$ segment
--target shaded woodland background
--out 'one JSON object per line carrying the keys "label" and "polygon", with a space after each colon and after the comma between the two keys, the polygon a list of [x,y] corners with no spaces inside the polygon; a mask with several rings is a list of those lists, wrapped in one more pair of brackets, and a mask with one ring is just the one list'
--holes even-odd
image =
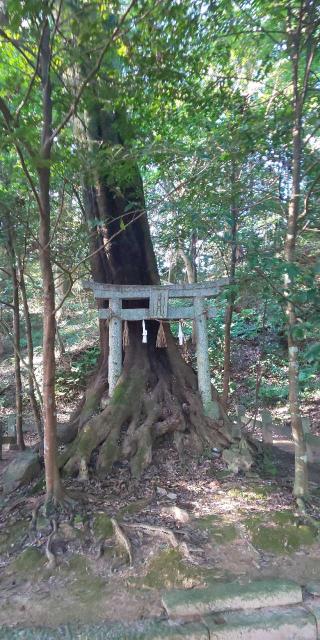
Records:
{"label": "shaded woodland background", "polygon": [[[2,44],[0,113],[2,130],[0,167],[1,229],[1,348],[9,369],[14,348],[15,406],[4,374],[0,398],[3,423],[14,412],[18,447],[24,448],[23,422],[30,419],[41,440],[44,427],[47,499],[64,500],[57,455],[57,410],[81,429],[86,422],[94,432],[106,388],[107,328],[101,321],[99,328],[88,296],[81,290],[81,280],[91,276],[100,281],[118,283],[199,282],[229,275],[231,283],[217,299],[217,318],[209,322],[212,379],[226,413],[240,401],[249,412],[253,430],[259,409],[270,406],[277,418],[291,426],[296,447],[295,496],[304,498],[308,491],[306,448],[300,416],[309,414],[316,434],[319,393],[319,226],[319,56],[319,6],[311,1],[279,3],[141,2],[134,0],[130,3],[8,2],[2,8],[0,33]],[[163,369],[168,381],[174,368],[193,364],[192,325],[187,323],[183,330],[189,338],[181,358],[172,342],[172,352],[177,354],[174,366],[172,354]],[[79,471],[81,442],[67,464],[72,473]],[[169,382],[172,415],[182,401]],[[185,391],[191,379],[186,367],[179,383]],[[121,414],[114,441],[129,416]],[[129,380],[138,376],[130,358]],[[130,455],[142,450],[138,436]],[[144,392],[155,382],[146,376]],[[132,328],[138,351],[139,329]],[[156,262],[151,244],[146,214],[149,221]],[[86,461],[98,443],[93,440]],[[143,408],[138,426],[146,422]],[[105,413],[111,424],[116,416]]]}

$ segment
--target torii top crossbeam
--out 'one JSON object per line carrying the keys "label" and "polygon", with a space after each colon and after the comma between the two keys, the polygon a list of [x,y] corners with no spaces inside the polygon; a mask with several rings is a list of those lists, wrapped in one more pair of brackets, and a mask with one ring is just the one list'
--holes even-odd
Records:
{"label": "torii top crossbeam", "polygon": [[[84,281],[83,284],[84,289],[92,291],[96,299],[113,300],[149,300],[149,307],[138,309],[121,309],[121,316],[122,320],[164,319],[170,320],[181,319],[194,319],[194,305],[190,306],[176,306],[168,304],[168,299],[189,298],[212,298],[217,296],[223,286],[228,285],[229,278],[222,278],[215,281],[203,283],[189,284],[147,285],[118,285],[98,283],[93,281]],[[108,319],[112,317],[113,313],[110,305],[110,309],[99,309],[99,317],[102,319]],[[215,317],[215,311],[213,307],[208,306],[207,310],[207,317]]]}

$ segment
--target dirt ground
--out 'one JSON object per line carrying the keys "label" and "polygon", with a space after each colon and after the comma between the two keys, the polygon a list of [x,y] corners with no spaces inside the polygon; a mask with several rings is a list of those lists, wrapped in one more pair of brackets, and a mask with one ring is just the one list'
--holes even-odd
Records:
{"label": "dirt ground", "polygon": [[[157,458],[138,483],[131,484],[127,464],[119,465],[103,483],[92,479],[84,486],[75,480],[66,482],[66,488],[77,501],[74,513],[60,513],[58,531],[52,537],[52,548],[57,560],[56,567],[50,569],[46,552],[51,526],[40,510],[36,525],[32,529],[32,513],[43,492],[43,484],[39,481],[8,496],[1,496],[0,550],[1,556],[0,589],[0,625],[53,626],[70,623],[109,621],[131,621],[162,615],[161,596],[164,589],[175,587],[190,588],[213,581],[240,581],[268,577],[284,577],[292,579],[303,585],[320,579],[320,541],[315,530],[295,515],[288,474],[290,470],[290,454],[277,458],[277,448],[272,459],[278,475],[259,477],[256,469],[246,476],[228,476],[219,452],[209,451],[200,461],[190,460],[181,463],[168,440],[164,440],[158,451]],[[116,518],[132,547],[132,565],[123,546],[115,541],[111,518]],[[320,498],[314,485],[313,514],[320,510]]]}
{"label": "dirt ground", "polygon": [[[33,518],[34,511],[45,495],[43,477],[7,496],[1,490],[1,472],[19,452],[5,451],[0,466],[0,626],[55,627],[68,624],[110,622],[131,622],[162,615],[161,597],[164,590],[175,587],[192,588],[214,581],[244,581],[268,577],[286,577],[304,585],[312,581],[320,581],[320,541],[317,529],[297,515],[292,497],[293,457],[289,426],[276,423],[273,436],[276,445],[257,457],[256,466],[245,475],[229,474],[218,450],[207,450],[200,460],[190,459],[181,462],[169,439],[165,436],[156,452],[152,463],[139,482],[132,482],[127,463],[117,464],[112,473],[102,482],[92,477],[87,483],[64,479],[66,490],[75,500],[75,510],[59,513],[57,532],[52,533],[52,524],[40,508],[37,519]],[[7,418],[14,405],[13,370],[4,362],[0,367],[0,388],[6,388],[6,401],[0,409],[0,417]],[[309,512],[315,519],[320,517],[320,495],[319,466],[313,465],[310,470],[312,498]],[[132,558],[116,536],[111,518],[115,518],[130,545]],[[36,440],[31,417],[27,415],[25,423],[27,445],[32,446]],[[59,422],[65,422],[74,406],[59,404]],[[52,567],[48,546],[56,558],[56,566]]]}

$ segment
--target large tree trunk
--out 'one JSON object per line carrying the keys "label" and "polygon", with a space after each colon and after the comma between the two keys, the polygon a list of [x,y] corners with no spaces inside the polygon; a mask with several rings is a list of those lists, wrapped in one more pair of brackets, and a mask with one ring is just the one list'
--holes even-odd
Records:
{"label": "large tree trunk", "polygon": [[[142,322],[129,322],[129,345],[125,348],[122,375],[105,409],[88,420],[93,404],[95,408],[107,386],[107,332],[104,321],[100,323],[102,354],[99,370],[87,394],[85,404],[79,417],[79,425],[84,425],[73,442],[63,456],[61,463],[69,473],[76,474],[92,461],[92,452],[99,450],[95,460],[96,471],[102,476],[108,472],[116,460],[124,458],[130,460],[132,476],[138,477],[151,461],[154,443],[159,438],[170,432],[180,453],[187,451],[200,452],[204,446],[228,443],[227,418],[219,407],[218,395],[213,391],[213,397],[219,418],[215,421],[205,416],[197,386],[197,379],[193,370],[183,360],[168,327],[165,327],[167,348],[156,348],[156,339],[159,326],[158,321],[148,321],[146,325],[148,334],[147,344],[142,343]],[[96,281],[117,284],[160,284],[145,208],[142,182],[135,163],[126,161],[126,165],[119,166],[119,173],[124,175],[125,179],[120,181],[107,174],[104,166],[94,178],[86,176],[85,202],[88,221],[99,221],[91,235],[92,249],[97,250],[92,262],[93,276]],[[91,140],[98,141],[104,145],[123,144],[119,128],[119,114],[107,114],[97,105],[89,128]],[[126,301],[124,305],[143,307],[147,301]],[[94,397],[90,404],[90,392]]]}

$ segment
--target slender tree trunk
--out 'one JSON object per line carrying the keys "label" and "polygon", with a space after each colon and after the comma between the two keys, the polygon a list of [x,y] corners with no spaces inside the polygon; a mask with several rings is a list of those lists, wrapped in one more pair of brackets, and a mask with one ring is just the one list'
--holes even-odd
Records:
{"label": "slender tree trunk", "polygon": [[[197,269],[195,260],[195,256],[192,250],[193,248],[193,242],[192,244],[190,257],[183,249],[179,249],[178,254],[183,260],[187,275],[187,279],[189,284],[194,284],[197,280]],[[196,345],[197,339],[196,324],[194,320],[192,322],[192,344]]]}
{"label": "slender tree trunk", "polygon": [[30,315],[23,268],[22,263],[20,258],[18,258],[19,272],[19,282],[23,305],[26,331],[28,358],[28,366],[29,364],[28,374],[29,396],[34,418],[36,428],[40,442],[43,442],[43,436],[41,412],[35,393],[34,379],[32,373],[34,370],[34,361],[33,342],[31,320]]}
{"label": "slender tree trunk", "polygon": [[[295,471],[294,494],[297,497],[305,497],[308,491],[308,473],[306,444],[302,424],[299,400],[299,369],[298,346],[294,333],[296,325],[296,319],[295,308],[291,301],[288,301],[286,310],[288,326],[288,346],[289,368],[289,405],[290,409],[292,433],[295,446]],[[288,265],[294,263],[299,205],[300,191],[300,170],[301,148],[301,121],[299,115],[295,120],[293,132],[293,152],[292,175],[292,184],[290,200],[288,212],[288,222],[285,249],[285,257]],[[285,284],[286,292],[289,296],[292,291],[291,283],[291,277],[287,273]]]}
{"label": "slender tree trunk", "polygon": [[[315,27],[313,21],[315,3],[311,2],[301,3],[296,18],[289,5],[288,10],[288,40],[291,63],[292,75],[293,107],[291,189],[288,209],[287,230],[285,245],[285,258],[288,265],[288,269],[285,279],[285,294],[288,298],[286,311],[288,327],[289,392],[289,402],[293,440],[295,445],[295,476],[293,493],[298,498],[304,498],[308,492],[308,472],[306,442],[302,426],[299,397],[299,369],[298,344],[295,336],[296,320],[295,305],[291,302],[294,295],[294,285],[289,269],[295,262],[299,210],[301,197],[301,169],[302,147],[302,123],[303,109],[306,96],[310,71],[315,49],[314,34]],[[302,32],[306,22],[307,45],[304,45],[306,35]],[[305,57],[303,53],[303,47],[305,47]]]}
{"label": "slender tree trunk", "polygon": [[[286,312],[288,325],[288,347],[289,369],[289,404],[291,419],[292,434],[295,446],[295,470],[294,493],[295,497],[305,497],[308,492],[308,473],[306,444],[302,424],[299,399],[299,369],[298,346],[294,333],[296,325],[296,317],[295,308],[292,302],[288,300]],[[295,117],[293,131],[292,185],[288,213],[288,219],[285,249],[285,258],[289,266],[294,263],[297,232],[297,222],[299,210],[300,190],[301,137],[301,117],[298,104],[295,104]],[[285,292],[288,296],[292,295],[292,280],[288,273],[285,279]]]}
{"label": "slender tree trunk", "polygon": [[16,408],[16,430],[17,444],[20,450],[24,450],[25,448],[23,432],[23,425],[22,390],[21,367],[19,352],[20,352],[20,321],[19,298],[19,292],[16,267],[12,267],[13,300],[13,304],[14,308],[13,313],[13,330],[15,350],[14,349],[15,365],[15,386]]}
{"label": "slender tree trunk", "polygon": [[11,267],[11,273],[13,293],[13,333],[14,349],[15,371],[15,394],[16,416],[16,436],[17,444],[20,450],[24,450],[25,448],[23,432],[23,419],[22,396],[23,394],[22,387],[20,353],[20,319],[19,296],[19,286],[17,274],[16,255],[12,231],[10,225],[10,221],[8,218],[8,251]]}
{"label": "slender tree trunk", "polygon": [[[197,282],[197,276],[196,253],[196,234],[192,232],[190,252],[190,256],[185,252],[183,248],[178,249],[178,254],[182,259],[184,263],[187,275],[187,280],[189,284],[193,284]],[[192,344],[195,345],[197,340],[196,333],[196,324],[194,320],[192,323]]]}
{"label": "slender tree trunk", "polygon": [[55,295],[50,240],[50,223],[51,219],[50,202],[50,164],[52,143],[50,141],[52,130],[52,107],[50,73],[51,54],[50,43],[50,31],[48,20],[44,29],[40,52],[40,62],[43,102],[43,122],[41,146],[41,165],[38,169],[40,209],[39,244],[39,257],[42,275],[43,291],[43,406],[44,428],[44,454],[47,502],[62,500],[63,493],[57,461],[57,429],[55,383],[56,364],[55,359],[55,336],[56,332],[55,309]]}
{"label": "slender tree trunk", "polygon": [[184,263],[187,275],[187,280],[189,284],[194,284],[196,281],[196,273],[192,259],[184,250],[185,249],[180,248],[178,251],[178,254],[182,259]]}
{"label": "slender tree trunk", "polygon": [[[227,409],[228,405],[229,390],[231,371],[231,328],[234,309],[235,295],[234,291],[231,290],[229,302],[226,308],[225,317],[224,340],[224,358],[223,381],[222,403],[225,410]],[[235,277],[237,248],[236,239],[237,234],[238,212],[236,204],[235,188],[237,176],[236,174],[235,163],[232,163],[231,178],[231,204],[230,208],[231,220],[231,253],[229,275],[231,283],[233,283]]]}
{"label": "slender tree trunk", "polygon": [[[58,307],[65,297],[67,291],[66,274],[57,268],[53,268],[55,280],[55,294],[57,306]],[[59,352],[61,356],[65,354],[66,350],[59,326],[59,323],[62,321],[64,313],[64,308],[63,303],[59,310],[56,314],[56,337],[58,345]]]}

